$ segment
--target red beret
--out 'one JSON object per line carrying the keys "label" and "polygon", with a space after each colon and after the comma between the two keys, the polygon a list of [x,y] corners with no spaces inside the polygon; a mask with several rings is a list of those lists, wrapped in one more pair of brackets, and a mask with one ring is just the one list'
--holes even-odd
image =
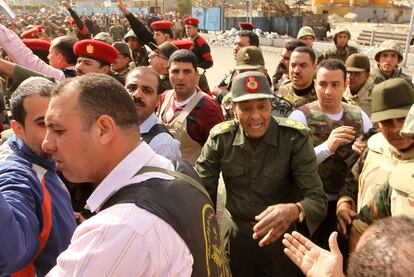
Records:
{"label": "red beret", "polygon": [[248,30],[252,31],[254,29],[255,25],[251,23],[247,22],[239,22],[239,26],[241,30]]}
{"label": "red beret", "polygon": [[40,31],[38,32],[43,32],[46,28],[44,25],[37,25],[36,28]]}
{"label": "red beret", "polygon": [[118,51],[111,45],[105,42],[97,40],[89,39],[79,41],[73,45],[73,50],[75,55],[89,58],[105,62],[109,64],[113,62],[118,56]]}
{"label": "red beret", "polygon": [[33,28],[32,28],[22,33],[20,36],[22,39],[25,38],[32,38],[38,35],[39,33],[39,29],[35,27]]}
{"label": "red beret", "polygon": [[194,44],[194,42],[190,40],[175,40],[170,42],[177,47],[179,49],[185,49],[190,50],[191,48]]}
{"label": "red beret", "polygon": [[172,27],[173,25],[173,23],[169,21],[155,21],[151,23],[151,26],[154,31],[157,31],[163,29],[168,29]]}
{"label": "red beret", "polygon": [[188,17],[184,19],[184,24],[187,25],[192,25],[197,27],[199,23],[199,19],[191,17]]}
{"label": "red beret", "polygon": [[66,24],[69,25],[75,25],[75,23],[74,19],[70,19],[66,21]]}
{"label": "red beret", "polygon": [[33,50],[37,50],[46,51],[48,52],[51,45],[51,43],[45,40],[41,39],[38,39],[32,38],[30,39],[22,39],[22,41],[29,49]]}

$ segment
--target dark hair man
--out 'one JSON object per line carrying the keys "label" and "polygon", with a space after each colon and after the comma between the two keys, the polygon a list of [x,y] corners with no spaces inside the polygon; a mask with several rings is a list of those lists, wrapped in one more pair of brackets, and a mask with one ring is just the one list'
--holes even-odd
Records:
{"label": "dark hair man", "polygon": [[2,248],[0,252],[0,272],[7,275],[20,272],[21,276],[44,276],[56,263],[56,259],[60,252],[67,248],[76,225],[69,194],[63,183],[56,174],[56,166],[50,159],[49,155],[42,150],[41,145],[46,132],[44,119],[49,102],[51,91],[56,87],[53,83],[45,79],[37,77],[32,77],[21,83],[12,96],[10,105],[13,118],[11,122],[11,127],[15,134],[1,146],[0,165],[0,211],[1,216],[0,241]]}
{"label": "dark hair man", "polygon": [[[88,74],[61,82],[54,92],[45,118],[47,131],[42,147],[47,153],[51,154],[58,167],[69,181],[77,183],[90,182],[95,183],[95,189],[87,201],[87,207],[98,214],[83,222],[76,230],[68,249],[59,256],[57,266],[51,271],[50,275],[83,276],[101,276],[105,275],[124,276],[163,276],[167,275],[204,276],[209,273],[213,276],[227,276],[228,270],[223,255],[223,249],[218,234],[219,230],[211,202],[199,183],[200,181],[193,169],[183,161],[173,161],[158,155],[144,142],[140,140],[140,134],[137,125],[139,118],[130,96],[121,84],[109,76],[100,74]],[[210,249],[214,249],[214,257],[208,255]]]}
{"label": "dark hair man", "polygon": [[336,218],[336,207],[339,193],[345,183],[346,171],[349,166],[347,159],[351,157],[354,153],[352,145],[357,137],[369,132],[372,126],[368,116],[358,107],[345,103],[341,101],[347,85],[346,72],[346,67],[342,61],[334,59],[328,59],[321,62],[318,66],[315,82],[315,88],[317,96],[317,100],[306,104],[293,111],[289,118],[297,120],[303,123],[309,127],[318,163],[318,172],[322,180],[324,190],[328,197],[328,213],[327,217],[321,224],[313,236],[313,240],[324,247],[328,247],[328,239],[330,234],[337,229]]}
{"label": "dark hair man", "polygon": [[177,139],[181,142],[181,152],[184,160],[193,165],[201,152],[201,149],[208,137],[211,128],[218,123],[225,121],[220,107],[214,99],[198,89],[196,85],[199,77],[197,70],[197,58],[191,51],[183,49],[174,52],[169,59],[169,76],[173,89],[165,92],[162,96],[162,103],[159,112],[159,117],[173,135]]}
{"label": "dark hair man", "polygon": [[155,112],[159,100],[159,96],[163,91],[160,78],[156,71],[147,67],[139,67],[134,69],[127,75],[125,88],[131,96],[135,104],[139,119],[138,123],[140,130],[141,136],[145,142],[149,144],[152,149],[158,154],[167,157],[171,157],[177,159],[181,159],[180,142],[171,135],[161,121],[156,117]]}
{"label": "dark hair man", "polygon": [[316,69],[316,57],[314,51],[310,48],[301,46],[294,49],[290,57],[289,66],[289,70],[290,82],[282,86],[277,92],[277,94],[287,100],[296,108],[301,106],[307,103],[315,101],[317,99],[314,86],[314,80],[313,80]]}

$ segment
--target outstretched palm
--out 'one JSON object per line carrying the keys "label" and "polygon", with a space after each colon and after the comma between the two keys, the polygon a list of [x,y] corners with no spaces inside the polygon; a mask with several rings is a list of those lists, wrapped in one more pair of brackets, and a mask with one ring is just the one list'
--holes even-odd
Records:
{"label": "outstretched palm", "polygon": [[343,260],[336,240],[337,236],[337,232],[332,233],[329,239],[330,251],[325,250],[318,246],[298,232],[293,232],[292,235],[288,234],[284,235],[283,243],[285,246],[284,252],[302,271],[308,277],[324,276],[337,277],[343,277],[342,266]]}

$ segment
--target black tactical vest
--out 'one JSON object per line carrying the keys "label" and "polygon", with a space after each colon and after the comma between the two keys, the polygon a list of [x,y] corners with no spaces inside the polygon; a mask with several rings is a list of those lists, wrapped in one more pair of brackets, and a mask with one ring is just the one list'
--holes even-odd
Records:
{"label": "black tactical vest", "polygon": [[148,211],[159,217],[169,224],[181,237],[184,241],[192,254],[194,260],[192,276],[231,276],[230,270],[224,255],[224,248],[221,242],[219,229],[213,206],[207,192],[201,184],[201,179],[194,170],[187,162],[181,161],[173,161],[174,166],[176,171],[170,171],[162,168],[152,167],[144,167],[135,174],[137,175],[149,172],[159,172],[176,177],[174,180],[167,180],[156,178],[152,178],[142,182],[129,185],[120,189],[104,204],[102,210],[114,205],[124,203],[135,203],[135,205]]}

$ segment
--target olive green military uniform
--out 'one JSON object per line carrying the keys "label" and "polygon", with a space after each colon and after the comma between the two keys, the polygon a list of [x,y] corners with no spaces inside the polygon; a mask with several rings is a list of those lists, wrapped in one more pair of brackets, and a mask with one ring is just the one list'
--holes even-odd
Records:
{"label": "olive green military uniform", "polygon": [[349,39],[351,38],[351,33],[345,28],[340,28],[334,33],[334,37],[333,37],[335,45],[325,51],[325,53],[320,57],[320,61],[326,59],[337,59],[342,60],[344,63],[348,57],[353,54],[359,52],[357,48],[349,45],[348,44],[344,47],[342,48],[337,47],[337,43],[336,40],[338,35],[342,33],[346,33],[347,34]]}
{"label": "olive green military uniform", "polygon": [[[132,53],[133,62],[134,62],[136,67],[141,66],[147,66],[149,65],[149,61],[148,59],[149,54],[144,45],[140,46],[138,50]],[[134,37],[132,38],[138,39],[136,35],[133,30],[130,30],[124,37],[124,41],[127,42],[128,38]]]}
{"label": "olive green military uniform", "polygon": [[312,83],[307,89],[301,90],[296,90],[293,85],[293,83],[289,82],[280,88],[277,93],[279,96],[286,100],[294,106],[294,108],[297,108],[301,106],[314,101],[317,100],[317,97],[313,81]]}
{"label": "olive green military uniform", "polygon": [[[414,217],[414,211],[412,204],[414,197],[414,181],[413,177],[414,169],[414,145],[404,151],[399,151],[386,140],[381,132],[368,139],[368,147],[365,154],[361,155],[360,160],[348,174],[344,187],[340,194],[338,205],[343,202],[347,202],[357,209],[358,215],[352,225],[362,234],[374,220],[387,216],[403,214]],[[406,117],[411,106],[414,102],[414,88],[405,80],[401,78],[387,80],[373,88],[371,120],[375,122],[396,118]]]}
{"label": "olive green military uniform", "polygon": [[[260,140],[253,142],[248,139],[242,127],[238,121],[228,121],[215,126],[211,131],[208,139],[195,166],[201,178],[214,203],[216,202],[219,175],[222,174],[226,189],[227,197],[226,207],[232,217],[230,237],[227,242],[233,276],[295,276],[297,269],[284,254],[281,239],[262,248],[258,246],[258,242],[252,239],[253,227],[256,222],[255,216],[262,212],[269,206],[281,203],[292,203],[299,202],[303,207],[307,226],[312,233],[324,218],[326,211],[326,196],[323,192],[321,181],[317,173],[316,157],[311,143],[308,130],[302,123],[289,119],[270,117],[269,128]],[[246,79],[250,73],[254,76],[262,75],[260,84],[253,83],[252,88],[268,89],[267,98],[273,98],[271,90],[264,75],[258,72],[246,72],[236,76],[233,83],[232,92],[235,100],[241,99],[235,96],[234,92],[239,90],[244,84],[249,85]],[[255,99],[264,98],[253,91],[243,93],[244,97]],[[289,230],[295,229],[292,225]]]}
{"label": "olive green military uniform", "polygon": [[400,64],[403,59],[403,57],[402,50],[398,43],[397,43],[393,40],[384,40],[380,45],[374,57],[378,64],[373,69],[371,73],[371,77],[373,78],[374,82],[374,84],[378,84],[386,80],[396,78],[403,78],[407,80],[408,82],[412,83],[412,77],[402,72],[402,68],[397,66],[392,74],[388,77],[386,77],[380,69],[379,66],[379,61],[381,53],[385,52],[386,51],[391,51],[395,52],[398,56]]}

